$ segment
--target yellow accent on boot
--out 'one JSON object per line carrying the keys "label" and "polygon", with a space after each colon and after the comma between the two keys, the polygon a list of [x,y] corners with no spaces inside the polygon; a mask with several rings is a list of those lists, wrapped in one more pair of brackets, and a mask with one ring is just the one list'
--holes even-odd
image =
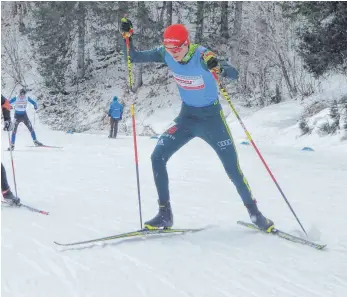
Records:
{"label": "yellow accent on boot", "polygon": [[275,226],[274,225],[273,223],[271,226],[267,228],[266,232],[269,233],[271,233]]}
{"label": "yellow accent on boot", "polygon": [[144,224],[144,227],[149,230],[157,230],[160,228],[153,226],[152,226],[148,224]]}

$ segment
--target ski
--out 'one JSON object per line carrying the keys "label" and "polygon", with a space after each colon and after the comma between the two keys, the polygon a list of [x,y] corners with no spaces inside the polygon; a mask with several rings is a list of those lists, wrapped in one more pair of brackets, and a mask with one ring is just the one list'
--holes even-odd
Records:
{"label": "ski", "polygon": [[33,146],[28,146],[26,147],[31,147],[31,148],[35,147],[36,148],[41,148],[39,147],[44,148],[55,148],[60,149],[64,148],[60,146],[56,146],[44,145],[37,146],[35,145],[31,145]]}
{"label": "ski", "polygon": [[95,239],[89,240],[70,243],[61,243],[54,241],[54,243],[60,246],[71,246],[92,243],[107,241],[117,239],[145,236],[159,234],[180,234],[198,232],[206,229],[204,228],[201,228],[197,229],[154,229],[156,230],[143,229],[135,231],[123,233],[111,236],[103,237]]}
{"label": "ski", "polygon": [[49,212],[38,209],[21,203],[17,205],[12,205],[4,201],[1,201],[2,204],[7,205],[7,207],[19,207],[17,208],[22,207],[28,209],[30,211],[39,213],[45,215],[49,215]]}
{"label": "ski", "polygon": [[237,223],[248,228],[259,231],[263,233],[269,234],[276,235],[281,238],[288,240],[292,242],[298,243],[312,247],[318,250],[323,250],[326,246],[326,244],[318,244],[308,240],[286,233],[278,229],[274,228],[271,233],[268,233],[262,230],[255,225],[254,224],[241,221],[238,221]]}

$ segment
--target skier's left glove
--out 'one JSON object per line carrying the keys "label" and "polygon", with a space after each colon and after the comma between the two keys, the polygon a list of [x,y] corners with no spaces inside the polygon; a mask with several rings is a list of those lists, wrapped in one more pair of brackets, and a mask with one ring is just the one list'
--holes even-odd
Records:
{"label": "skier's left glove", "polygon": [[6,120],[8,121],[4,121],[4,131],[11,131],[13,128],[13,124],[11,120]]}
{"label": "skier's left glove", "polygon": [[134,32],[133,26],[131,21],[128,19],[124,17],[121,20],[121,33],[123,37],[123,38],[127,38],[131,37]]}
{"label": "skier's left glove", "polygon": [[214,72],[218,74],[222,73],[223,70],[216,56],[213,52],[209,51],[208,50],[205,54],[204,52],[203,58],[206,64],[208,69],[212,72]]}

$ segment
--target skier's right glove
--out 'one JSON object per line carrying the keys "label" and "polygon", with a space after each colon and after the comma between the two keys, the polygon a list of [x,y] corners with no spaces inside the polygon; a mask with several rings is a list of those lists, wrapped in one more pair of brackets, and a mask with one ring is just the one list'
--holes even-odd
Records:
{"label": "skier's right glove", "polygon": [[11,131],[13,129],[13,125],[11,120],[7,120],[9,121],[4,121],[4,131]]}
{"label": "skier's right glove", "polygon": [[133,26],[131,21],[128,19],[124,17],[121,20],[121,33],[123,37],[123,38],[127,38],[131,37],[134,32]]}

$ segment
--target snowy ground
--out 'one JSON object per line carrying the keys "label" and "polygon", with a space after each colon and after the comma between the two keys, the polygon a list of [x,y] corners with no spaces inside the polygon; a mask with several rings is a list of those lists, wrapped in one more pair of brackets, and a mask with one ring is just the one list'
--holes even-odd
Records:
{"label": "snowy ground", "polygon": [[[48,217],[22,209],[2,208],[2,279],[1,292],[3,297],[77,297],[139,296],[158,297],[199,296],[266,297],[273,296],[338,297],[347,296],[347,247],[346,216],[347,171],[346,144],[320,146],[314,153],[299,150],[306,140],[294,140],[298,132],[293,129],[298,113],[291,102],[261,110],[252,116],[245,115],[245,122],[273,172],[313,240],[329,244],[325,251],[320,251],[271,236],[255,233],[236,224],[236,220],[249,220],[246,210],[213,151],[199,139],[193,140],[169,161],[169,170],[172,201],[175,218],[175,227],[198,227],[213,225],[212,229],[200,233],[159,238],[122,240],[84,248],[62,249],[54,245],[53,241],[67,242],[90,239],[138,229],[139,221],[135,169],[132,138],[120,135],[119,139],[113,141],[102,134],[68,134],[52,131],[36,123],[38,139],[46,144],[63,146],[63,149],[28,148],[32,143],[25,127],[20,125],[14,156],[19,195],[25,203],[51,212]],[[298,225],[251,147],[238,144],[244,137],[238,123],[230,119],[242,166],[263,213],[275,221],[277,228],[300,235]],[[152,178],[150,155],[157,141],[141,136],[138,140],[143,214],[145,221],[157,212],[156,192]],[[2,158],[12,186],[10,155],[3,150],[8,146],[7,134],[2,132]]]}

